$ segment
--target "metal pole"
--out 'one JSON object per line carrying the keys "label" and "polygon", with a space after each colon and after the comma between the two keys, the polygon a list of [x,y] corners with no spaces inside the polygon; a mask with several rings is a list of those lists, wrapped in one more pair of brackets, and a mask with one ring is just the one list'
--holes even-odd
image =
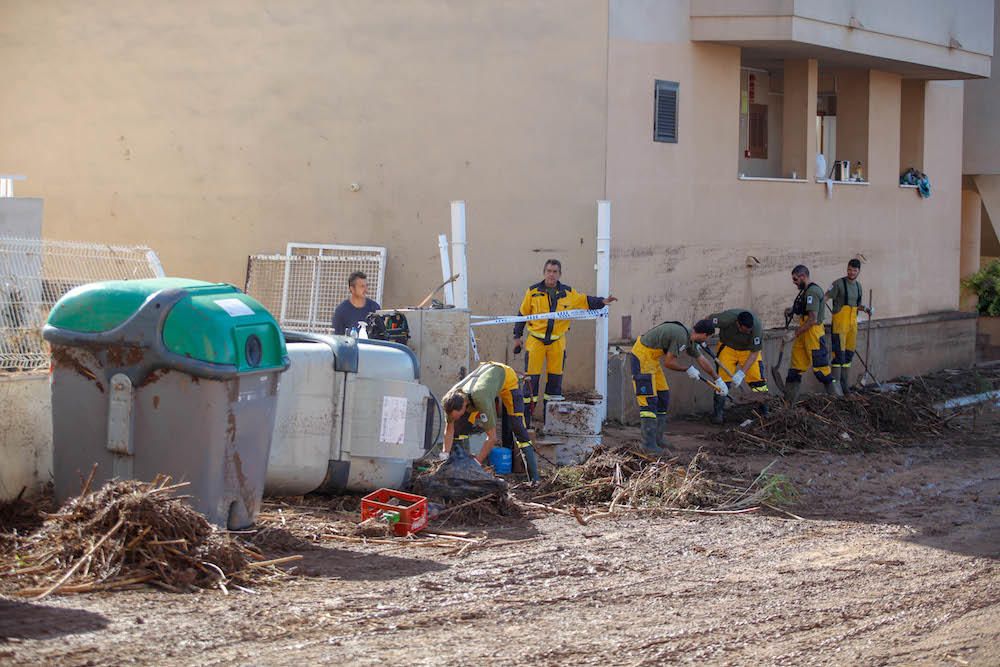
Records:
{"label": "metal pole", "polygon": [[[439,234],[439,246],[442,276],[442,281],[448,281],[452,275],[447,236],[446,234]],[[444,287],[444,298],[447,305],[455,305],[454,296],[454,291],[452,283],[447,283]]]}
{"label": "metal pole", "polygon": [[[598,296],[608,296],[610,292],[611,213],[611,202],[606,200],[597,201],[598,209],[596,255],[596,292]],[[595,391],[601,395],[601,417],[603,422],[607,415],[608,350],[608,334],[609,318],[605,317],[596,320],[595,351]]]}
{"label": "metal pole", "polygon": [[454,284],[454,294],[455,306],[459,308],[468,309],[469,305],[468,297],[469,289],[466,250],[466,204],[464,200],[451,201],[452,243],[452,254],[453,272],[460,275]]}

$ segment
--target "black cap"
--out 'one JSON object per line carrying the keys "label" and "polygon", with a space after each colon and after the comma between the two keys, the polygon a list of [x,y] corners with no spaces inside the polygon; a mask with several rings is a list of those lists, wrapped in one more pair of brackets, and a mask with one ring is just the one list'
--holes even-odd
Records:
{"label": "black cap", "polygon": [[746,328],[752,328],[754,324],[754,318],[751,312],[747,311],[743,311],[738,314],[737,319],[738,324]]}

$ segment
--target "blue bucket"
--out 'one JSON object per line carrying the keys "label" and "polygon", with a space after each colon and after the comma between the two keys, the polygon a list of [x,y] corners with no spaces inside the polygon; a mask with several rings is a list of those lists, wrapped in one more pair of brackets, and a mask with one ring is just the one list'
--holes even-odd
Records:
{"label": "blue bucket", "polygon": [[502,446],[495,446],[490,452],[488,456],[490,463],[493,467],[496,474],[510,474],[512,471],[512,453],[510,449]]}

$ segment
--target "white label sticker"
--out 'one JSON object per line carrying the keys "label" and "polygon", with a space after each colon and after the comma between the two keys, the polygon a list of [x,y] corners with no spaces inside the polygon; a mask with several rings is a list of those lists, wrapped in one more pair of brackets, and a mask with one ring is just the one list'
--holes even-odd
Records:
{"label": "white label sticker", "polygon": [[402,445],[404,441],[407,404],[406,397],[383,396],[383,401],[379,441],[391,444]]}
{"label": "white label sticker", "polygon": [[254,311],[241,300],[234,298],[223,299],[215,300],[214,303],[226,311],[232,317],[236,317],[249,315],[253,315]]}
{"label": "white label sticker", "polygon": [[754,345],[759,345],[761,344],[761,340],[760,337],[754,337]]}
{"label": "white label sticker", "polygon": [[813,302],[813,297],[811,296],[807,296],[807,302],[808,304],[812,304]]}

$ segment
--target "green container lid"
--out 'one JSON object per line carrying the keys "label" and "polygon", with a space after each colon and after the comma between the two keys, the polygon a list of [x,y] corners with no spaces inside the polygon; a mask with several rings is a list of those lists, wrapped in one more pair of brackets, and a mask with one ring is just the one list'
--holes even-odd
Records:
{"label": "green container lid", "polygon": [[169,310],[162,327],[162,342],[168,353],[195,360],[234,367],[241,371],[253,371],[284,366],[286,354],[285,342],[276,321],[261,304],[232,285],[206,282],[180,278],[164,278],[127,281],[110,281],[88,284],[71,290],[56,303],[49,315],[47,324],[65,333],[80,332],[82,341],[88,339],[87,335],[111,331],[128,321],[154,294],[163,290],[182,290],[185,294]]}

